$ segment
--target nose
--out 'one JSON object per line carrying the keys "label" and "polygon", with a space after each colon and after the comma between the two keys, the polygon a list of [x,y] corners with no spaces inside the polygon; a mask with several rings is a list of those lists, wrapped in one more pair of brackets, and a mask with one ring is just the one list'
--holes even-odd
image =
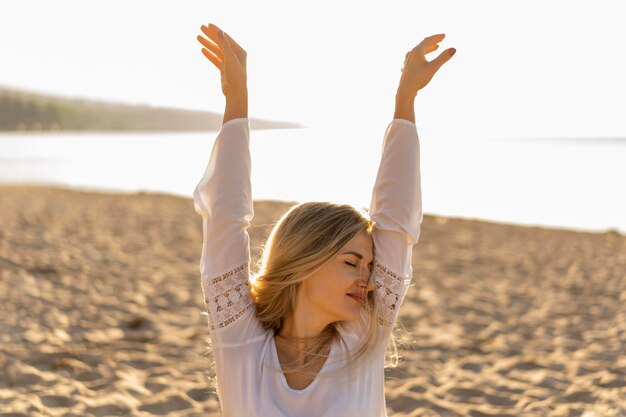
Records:
{"label": "nose", "polygon": [[368,292],[373,290],[374,288],[374,282],[373,278],[370,273],[366,278],[361,280],[359,283],[360,288]]}

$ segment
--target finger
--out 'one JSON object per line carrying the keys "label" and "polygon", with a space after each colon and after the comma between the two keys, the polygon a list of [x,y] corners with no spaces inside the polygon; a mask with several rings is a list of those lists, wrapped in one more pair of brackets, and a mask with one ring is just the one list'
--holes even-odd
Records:
{"label": "finger", "polygon": [[208,50],[204,48],[202,48],[202,52],[220,71],[220,73],[223,69],[223,61],[213,54]]}
{"label": "finger", "polygon": [[209,40],[208,40],[200,35],[197,35],[197,40],[207,49],[217,56],[221,60],[223,60],[223,55],[221,51],[218,46]]}
{"label": "finger", "polygon": [[224,32],[222,31],[218,31],[218,45],[222,53],[223,57],[222,59],[224,63],[232,62],[233,59],[236,59],[235,53],[232,49],[230,45]]}
{"label": "finger", "polygon": [[210,39],[216,44],[218,43],[218,37],[217,32],[219,28],[213,24],[209,24],[209,26],[202,25],[201,28],[202,32]]}
{"label": "finger", "polygon": [[243,53],[245,57],[245,52],[243,48],[227,33],[225,33],[225,35],[232,49],[238,54],[239,54]]}
{"label": "finger", "polygon": [[414,49],[422,50],[425,54],[427,50],[443,40],[445,38],[445,34],[437,34],[424,38]]}
{"label": "finger", "polygon": [[426,37],[423,41],[426,47],[427,47],[440,42],[445,38],[445,34],[441,33],[443,34],[437,34]]}
{"label": "finger", "polygon": [[[224,32],[225,36],[234,52],[239,55],[243,53],[245,57],[245,51],[241,47],[231,36]],[[220,28],[210,23],[209,26],[205,27],[207,36],[208,36],[217,43],[218,39],[219,39],[218,32]]]}
{"label": "finger", "polygon": [[445,63],[452,58],[452,57],[456,51],[456,49],[454,48],[450,48],[444,51],[432,61],[431,62],[435,67],[437,71],[444,63]]}
{"label": "finger", "polygon": [[425,49],[425,52],[426,54],[434,51],[439,48],[439,45],[436,44],[432,46]]}

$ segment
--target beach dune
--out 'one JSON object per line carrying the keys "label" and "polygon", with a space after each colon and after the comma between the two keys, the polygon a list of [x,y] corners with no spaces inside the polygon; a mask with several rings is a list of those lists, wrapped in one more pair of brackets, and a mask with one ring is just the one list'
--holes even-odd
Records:
{"label": "beach dune", "polygon": [[[199,276],[199,260],[202,244],[202,219],[194,212],[192,200],[163,194],[111,194],[46,187],[0,186],[0,416],[219,416],[219,402],[207,376],[210,368],[207,325]],[[510,417],[536,416],[559,417],[626,416],[626,237],[615,232],[595,233],[518,226],[425,215],[420,240],[413,252],[414,281],[400,313],[404,336],[399,367],[386,372],[388,416],[407,417],[427,416]],[[255,201],[255,217],[249,231],[254,262],[274,223],[291,204],[282,202]]]}

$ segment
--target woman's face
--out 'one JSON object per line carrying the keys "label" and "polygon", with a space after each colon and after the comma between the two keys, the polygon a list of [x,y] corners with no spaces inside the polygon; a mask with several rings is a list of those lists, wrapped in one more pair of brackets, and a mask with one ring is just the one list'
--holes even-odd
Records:
{"label": "woman's face", "polygon": [[373,266],[373,243],[371,235],[363,231],[339,250],[336,256],[314,274],[303,281],[298,290],[296,306],[298,310],[304,311],[320,325],[324,325],[337,321],[358,319],[362,305],[367,299],[367,294],[374,289],[374,283],[369,280]]}

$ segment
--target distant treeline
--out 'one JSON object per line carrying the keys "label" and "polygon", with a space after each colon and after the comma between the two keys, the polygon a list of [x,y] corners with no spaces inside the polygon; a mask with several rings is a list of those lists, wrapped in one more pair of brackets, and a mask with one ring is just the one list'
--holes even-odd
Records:
{"label": "distant treeline", "polygon": [[[138,105],[128,105],[87,100],[63,98],[0,88],[0,131],[130,131],[186,131],[219,130],[222,124],[223,115],[215,113]],[[279,122],[251,119],[250,124],[252,129],[296,128],[301,126],[294,123]]]}

